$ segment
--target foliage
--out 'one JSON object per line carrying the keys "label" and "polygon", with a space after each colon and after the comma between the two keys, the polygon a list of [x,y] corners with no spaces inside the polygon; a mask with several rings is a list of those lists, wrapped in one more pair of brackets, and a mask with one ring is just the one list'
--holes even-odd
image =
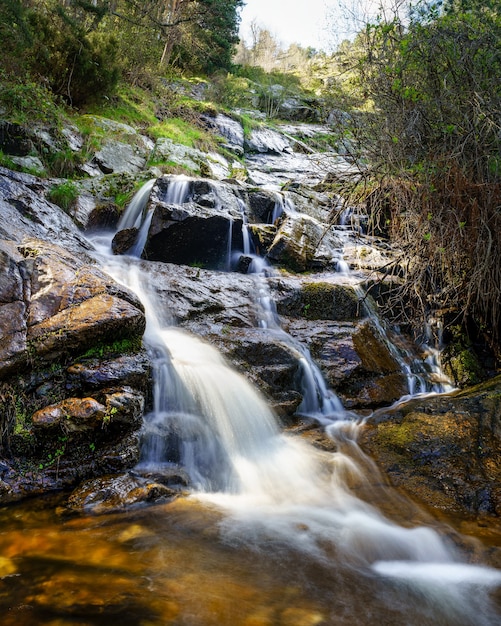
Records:
{"label": "foliage", "polygon": [[3,69],[10,76],[25,76],[63,98],[71,105],[79,107],[104,97],[112,98],[120,76],[132,85],[153,88],[160,75],[168,72],[169,67],[179,67],[185,71],[211,72],[220,68],[230,68],[234,46],[238,40],[238,12],[243,0],[151,0],[144,2],[137,0],[72,0],[41,0],[35,3],[24,0],[6,0],[0,6],[0,37],[2,41]]}
{"label": "foliage", "polygon": [[0,106],[4,111],[3,116],[15,123],[32,125],[37,122],[57,128],[60,120],[64,115],[63,109],[51,90],[28,77],[19,77],[8,75],[0,68]]}
{"label": "foliage", "polygon": [[501,15],[481,1],[449,3],[445,11],[424,5],[413,13],[408,27],[404,28],[398,19],[368,25],[360,37],[366,52],[358,58],[359,77],[375,107],[357,136],[368,148],[366,155],[369,165],[364,174],[371,182],[371,192],[367,197],[373,228],[385,231],[403,250],[402,264],[405,280],[393,299],[395,303],[404,297],[410,305],[406,310],[409,322],[420,324],[438,311],[450,324],[474,319],[477,328],[484,328],[491,345],[499,347],[501,339],[501,308],[499,298],[501,291],[501,214],[501,178],[499,169],[501,97],[499,78],[501,71]]}
{"label": "foliage", "polygon": [[136,353],[142,349],[142,337],[134,337],[117,340],[111,343],[104,343],[94,346],[85,352],[80,358],[84,359],[103,358],[109,358],[127,354]]}
{"label": "foliage", "polygon": [[70,210],[78,198],[79,192],[78,187],[73,183],[69,181],[53,186],[48,193],[48,199],[66,212]]}

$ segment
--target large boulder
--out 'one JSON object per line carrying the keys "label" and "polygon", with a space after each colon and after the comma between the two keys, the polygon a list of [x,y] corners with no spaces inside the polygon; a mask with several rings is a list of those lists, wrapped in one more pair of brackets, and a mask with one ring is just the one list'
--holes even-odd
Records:
{"label": "large boulder", "polygon": [[233,249],[242,249],[242,227],[243,221],[242,206],[232,187],[218,182],[204,179],[195,179],[175,180],[171,177],[161,177],[156,182],[149,197],[148,209],[153,212],[142,257],[155,261],[224,269],[229,266]]}
{"label": "large boulder", "polygon": [[128,468],[137,462],[139,454],[138,434],[145,404],[149,400],[150,367],[141,345],[145,322],[142,306],[135,295],[115,282],[84,255],[78,257],[67,250],[39,239],[27,239],[22,244],[0,239],[0,320],[4,331],[0,340],[0,382],[1,448],[5,469],[0,487],[0,499],[5,501],[74,484],[83,478]]}
{"label": "large boulder", "polygon": [[370,454],[385,471],[392,482],[417,499],[429,506],[456,514],[499,517],[501,513],[501,376],[486,383],[452,395],[415,399],[394,409],[380,410],[364,427],[359,438],[360,446]]}
{"label": "large boulder", "polygon": [[133,175],[138,173],[143,170],[146,164],[146,157],[143,151],[139,151],[135,146],[115,140],[109,140],[94,154],[93,163],[97,164],[102,173],[107,174],[126,174]]}
{"label": "large boulder", "polygon": [[240,156],[244,153],[244,130],[241,123],[223,114],[218,114],[214,116],[202,116],[202,118],[207,125],[209,129],[214,130],[224,138],[225,142],[222,146]]}
{"label": "large boulder", "polygon": [[326,226],[314,218],[301,213],[293,214],[289,213],[281,223],[274,240],[267,252],[267,257],[275,264],[297,272],[302,272],[315,268],[325,267],[332,263],[334,249],[342,246],[341,242],[334,233],[329,231]]}
{"label": "large boulder", "polygon": [[3,279],[0,283],[0,316],[9,330],[2,338],[0,354],[0,379],[38,359],[47,361],[83,351],[92,345],[141,335],[145,324],[142,306],[134,295],[116,284],[96,266],[90,265],[59,247],[40,240],[28,240],[16,246],[8,242],[0,242],[0,262],[2,266]]}

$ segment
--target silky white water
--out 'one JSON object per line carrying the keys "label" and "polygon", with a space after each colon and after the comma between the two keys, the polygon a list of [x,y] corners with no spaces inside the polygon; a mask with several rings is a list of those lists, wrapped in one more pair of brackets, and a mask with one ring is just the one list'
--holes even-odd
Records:
{"label": "silky white water", "polygon": [[[296,436],[283,435],[273,414],[262,397],[245,379],[231,368],[214,348],[198,339],[164,323],[168,317],[157,302],[143,265],[133,259],[106,259],[107,271],[136,292],[145,306],[147,322],[144,340],[152,358],[155,382],[153,411],[145,417],[141,466],[151,469],[178,462],[185,468],[194,487],[194,498],[221,509],[225,513],[220,528],[224,540],[231,544],[250,546],[259,551],[270,548],[300,553],[325,567],[336,567],[341,563],[363,577],[379,577],[381,583],[404,593],[404,602],[413,602],[413,616],[424,607],[436,616],[436,624],[492,626],[498,622],[489,600],[489,591],[501,585],[501,570],[467,564],[460,553],[434,528],[427,526],[401,526],[389,520],[374,506],[357,496],[353,486],[359,491],[370,489],[370,478],[363,463],[357,461],[362,455],[356,444],[357,425],[346,416],[327,427],[327,432],[338,445],[338,451],[333,453],[317,450]],[[345,453],[350,448],[356,451],[355,456]]]}

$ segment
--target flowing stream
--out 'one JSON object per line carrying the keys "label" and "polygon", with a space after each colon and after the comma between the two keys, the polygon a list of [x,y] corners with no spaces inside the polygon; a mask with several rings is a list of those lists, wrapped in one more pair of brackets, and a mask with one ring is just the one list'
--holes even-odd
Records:
{"label": "flowing stream", "polygon": [[[102,237],[96,243],[105,270],[137,293],[146,308],[147,326],[144,339],[154,367],[154,407],[144,421],[142,458],[137,471],[160,471],[174,463],[184,466],[193,486],[191,496],[166,504],[106,517],[56,521],[44,506],[27,514],[21,505],[16,511],[28,532],[23,534],[3,510],[1,545],[10,557],[24,558],[30,571],[29,592],[9,574],[8,563],[0,562],[3,585],[0,589],[0,609],[4,592],[17,599],[16,611],[3,613],[1,624],[101,625],[119,623],[133,626],[263,626],[366,625],[378,623],[390,626],[493,626],[499,623],[499,594],[501,571],[481,564],[482,547],[446,526],[442,526],[393,491],[355,442],[360,425],[328,390],[318,370],[308,364],[316,400],[306,398],[303,410],[322,421],[334,452],[313,447],[303,436],[284,433],[261,395],[208,344],[166,323],[169,317],[156,300],[145,262],[136,259],[137,248],[123,258],[108,254],[109,239]],[[141,230],[145,220],[144,207],[135,207],[130,223]],[[269,304],[262,268],[255,273],[263,291],[259,297]],[[284,333],[278,327],[267,330]]]}
{"label": "flowing stream", "polygon": [[[155,367],[155,399],[153,412],[145,418],[142,468],[156,469],[175,460],[186,469],[195,488],[192,498],[223,513],[219,528],[222,542],[230,546],[279,554],[284,551],[325,569],[338,566],[395,594],[402,593],[401,603],[411,602],[413,613],[407,624],[422,624],[433,614],[433,624],[491,624],[495,618],[489,604],[488,591],[501,585],[501,572],[484,566],[468,564],[454,544],[429,525],[397,524],[381,513],[377,505],[356,494],[369,490],[375,468],[356,445],[357,422],[345,412],[336,397],[326,411],[314,404],[311,412],[325,415],[326,432],[338,447],[335,453],[320,452],[299,438],[282,434],[274,416],[259,393],[241,376],[233,371],[213,347],[175,328],[163,325],[153,290],[148,288],[148,277],[141,265],[133,260],[112,258],[107,261],[107,271],[137,292],[146,308],[147,327],[144,339]],[[316,390],[320,384],[324,404],[330,397],[324,383],[316,380],[311,384]],[[308,413],[309,401],[306,392],[303,410]],[[322,377],[317,369],[309,369],[314,377]]]}

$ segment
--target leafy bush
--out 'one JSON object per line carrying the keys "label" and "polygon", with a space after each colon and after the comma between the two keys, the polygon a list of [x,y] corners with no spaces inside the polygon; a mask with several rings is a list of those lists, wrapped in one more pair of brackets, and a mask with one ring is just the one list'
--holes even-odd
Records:
{"label": "leafy bush", "polygon": [[[444,11],[425,4],[415,11],[405,29],[398,19],[369,25],[360,37],[366,52],[358,58],[359,77],[374,105],[373,112],[365,117],[366,123],[357,129],[357,137],[367,149],[365,154],[370,168],[364,170],[372,191],[367,197],[373,229],[385,231],[403,251],[398,270],[405,277],[390,303],[407,318],[402,320],[419,327],[431,316],[440,315],[446,324],[462,324],[482,329],[486,340],[501,354],[501,272],[501,217],[499,210],[501,195],[499,160],[501,141],[498,122],[501,116],[501,93],[499,89],[501,58],[498,53],[501,40],[501,15],[478,0],[463,3],[457,0]],[[403,300],[408,304],[404,311],[400,305]]]}

